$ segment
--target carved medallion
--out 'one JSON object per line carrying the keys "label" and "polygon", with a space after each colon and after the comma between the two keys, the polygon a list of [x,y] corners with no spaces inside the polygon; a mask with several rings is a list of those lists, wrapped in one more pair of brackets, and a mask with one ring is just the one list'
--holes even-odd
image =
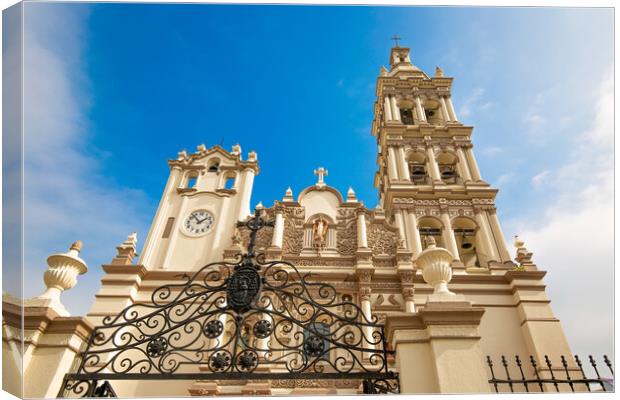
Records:
{"label": "carved medallion", "polygon": [[261,288],[261,279],[257,271],[251,267],[242,267],[234,272],[230,279],[229,279],[227,291],[227,300],[230,307],[237,312],[244,312],[248,310],[253,302],[259,295]]}

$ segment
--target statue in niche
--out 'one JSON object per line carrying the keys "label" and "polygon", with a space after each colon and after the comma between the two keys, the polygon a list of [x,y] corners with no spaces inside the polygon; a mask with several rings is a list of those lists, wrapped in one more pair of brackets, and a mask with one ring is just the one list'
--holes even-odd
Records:
{"label": "statue in niche", "polygon": [[313,223],[313,242],[315,247],[319,250],[324,249],[326,242],[329,226],[328,222],[323,216],[319,216]]}

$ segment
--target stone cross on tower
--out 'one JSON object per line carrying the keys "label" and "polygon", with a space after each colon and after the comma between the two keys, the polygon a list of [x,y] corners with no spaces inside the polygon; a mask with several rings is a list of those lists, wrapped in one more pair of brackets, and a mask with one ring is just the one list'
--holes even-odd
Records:
{"label": "stone cross on tower", "polygon": [[317,168],[319,169],[314,170],[314,174],[318,176],[318,180],[316,184],[316,186],[320,187],[324,187],[325,186],[324,177],[328,175],[328,170],[327,170],[322,167]]}

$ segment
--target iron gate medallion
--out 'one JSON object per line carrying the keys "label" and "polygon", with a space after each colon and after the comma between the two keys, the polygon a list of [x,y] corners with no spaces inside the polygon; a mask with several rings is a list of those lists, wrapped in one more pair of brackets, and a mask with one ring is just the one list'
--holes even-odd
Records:
{"label": "iron gate medallion", "polygon": [[261,278],[256,269],[249,267],[242,267],[234,272],[228,282],[227,295],[227,300],[230,307],[237,312],[244,312],[251,308],[252,303],[259,295],[261,288]]}

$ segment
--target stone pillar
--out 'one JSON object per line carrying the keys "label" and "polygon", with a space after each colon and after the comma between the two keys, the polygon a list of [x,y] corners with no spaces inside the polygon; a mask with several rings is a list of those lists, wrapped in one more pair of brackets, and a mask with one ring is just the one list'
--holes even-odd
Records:
{"label": "stone pillar", "polygon": [[499,255],[501,262],[511,262],[511,258],[509,253],[507,249],[506,242],[502,231],[500,225],[499,220],[496,213],[496,209],[493,208],[487,211],[487,216],[490,223],[491,230],[496,240],[495,240],[499,251]]}
{"label": "stone pillar", "polygon": [[447,109],[446,102],[444,96],[440,96],[439,98],[440,100],[442,113],[446,122],[448,122],[452,121]]}
{"label": "stone pillar", "polygon": [[416,95],[415,100],[416,108],[418,115],[419,118],[421,122],[427,122],[426,116],[424,110],[422,106],[420,97]]}
{"label": "stone pillar", "polygon": [[[580,372],[574,361],[570,347],[560,322],[554,314],[545,291],[545,284],[542,278],[546,275],[546,271],[522,271],[510,270],[503,276],[509,282],[520,321],[520,326],[525,342],[528,354],[533,355],[540,366],[544,366],[544,356],[547,355],[553,363],[553,369],[556,377],[561,376],[565,373],[559,360],[562,355],[566,358],[571,376],[580,376]],[[549,372],[545,368],[540,371],[541,379],[550,378]],[[545,390],[556,391],[551,384]],[[581,387],[576,391],[585,391],[585,388]]]}
{"label": "stone pillar", "polygon": [[391,101],[393,120],[401,122],[400,113],[397,103],[396,96],[391,96]]}
{"label": "stone pillar", "polygon": [[411,227],[412,238],[411,243],[412,241],[412,248],[415,258],[422,252],[422,245],[417,223],[417,218],[414,211],[412,210],[408,212],[408,215]]}
{"label": "stone pillar", "polygon": [[[15,364],[8,361],[15,356],[8,348],[3,348],[3,368],[10,368],[9,372],[3,370],[3,377],[23,377],[24,386],[22,394],[24,398],[56,398],[61,387],[64,375],[70,372],[76,357],[85,346],[93,329],[92,324],[82,317],[60,316],[50,304],[45,304],[44,299],[38,298],[23,300],[4,295],[3,300],[3,343],[15,342],[18,346],[9,346],[21,350],[22,338],[24,353],[22,357],[22,364],[18,366],[21,370],[13,371]],[[21,386],[21,382],[12,382],[16,386]],[[8,382],[3,382],[6,389]]]}
{"label": "stone pillar", "polygon": [[456,148],[457,156],[459,161],[457,162],[459,163],[461,167],[462,177],[465,182],[473,180],[472,179],[468,163],[464,152],[463,151],[462,147],[458,147]]}
{"label": "stone pillar", "polygon": [[251,215],[250,205],[250,201],[255,173],[254,169],[250,168],[246,168],[242,173],[243,179],[242,185],[240,190],[239,211],[239,215],[237,216],[237,220],[242,221]]}
{"label": "stone pillar", "polygon": [[414,295],[415,291],[413,283],[414,275],[415,273],[413,267],[409,261],[408,265],[400,265],[400,262],[398,268],[398,273],[400,277],[401,283],[401,289],[404,301],[405,301],[405,312],[409,313],[413,313],[417,310],[415,308]]}
{"label": "stone pillar", "polygon": [[479,169],[471,148],[472,147],[470,147],[465,150],[465,154],[468,161],[468,165],[471,172],[472,178],[473,180],[477,182],[481,180],[480,170]]}
{"label": "stone pillar", "polygon": [[400,387],[401,394],[430,393],[490,393],[484,356],[481,349],[479,325],[484,312],[484,308],[472,307],[470,303],[456,296],[454,301],[428,302],[414,314],[403,313],[388,316],[386,324],[386,337],[396,355],[396,367],[399,373]]}
{"label": "stone pillar", "polygon": [[390,101],[390,97],[388,94],[384,99],[384,108],[385,122],[391,122],[393,118],[392,117],[391,106]]}
{"label": "stone pillar", "polygon": [[475,210],[475,218],[479,226],[479,233],[481,236],[480,242],[482,246],[482,249],[487,257],[488,257],[488,261],[498,261],[499,259],[495,250],[495,247],[490,234],[489,229],[483,216],[481,209],[477,208]]}
{"label": "stone pillar", "polygon": [[390,180],[397,181],[399,180],[398,168],[397,164],[396,153],[393,146],[388,146],[388,176]]}
{"label": "stone pillar", "polygon": [[456,122],[458,121],[458,119],[455,112],[451,98],[452,97],[447,97],[446,101],[447,103],[448,111],[450,115],[451,119],[451,121]]}
{"label": "stone pillar", "polygon": [[435,154],[432,144],[428,144],[426,148],[427,156],[429,167],[430,176],[434,183],[442,183],[441,179],[439,169],[436,161]]}
{"label": "stone pillar", "polygon": [[359,210],[357,214],[357,239],[358,249],[368,249],[367,233],[366,220],[365,211]]}
{"label": "stone pillar", "polygon": [[273,247],[280,249],[282,248],[283,240],[283,234],[284,224],[283,211],[281,207],[276,208],[274,228],[273,233],[271,245]]}
{"label": "stone pillar", "polygon": [[[372,291],[370,286],[371,278],[373,274],[372,266],[367,266],[362,268],[358,267],[356,273],[358,278],[360,307],[367,321],[372,323],[371,293]],[[362,326],[362,333],[365,338],[360,345],[365,348],[372,349],[376,346],[372,345],[373,338],[372,334],[373,330],[371,326]]]}
{"label": "stone pillar", "polygon": [[443,237],[446,244],[447,248],[453,256],[454,260],[460,260],[457,243],[454,234],[451,224],[450,218],[447,210],[441,210],[441,219],[444,226]]}
{"label": "stone pillar", "polygon": [[403,146],[399,146],[398,149],[398,164],[399,168],[400,180],[406,181],[410,181],[409,170],[408,165],[406,159],[405,151]]}

